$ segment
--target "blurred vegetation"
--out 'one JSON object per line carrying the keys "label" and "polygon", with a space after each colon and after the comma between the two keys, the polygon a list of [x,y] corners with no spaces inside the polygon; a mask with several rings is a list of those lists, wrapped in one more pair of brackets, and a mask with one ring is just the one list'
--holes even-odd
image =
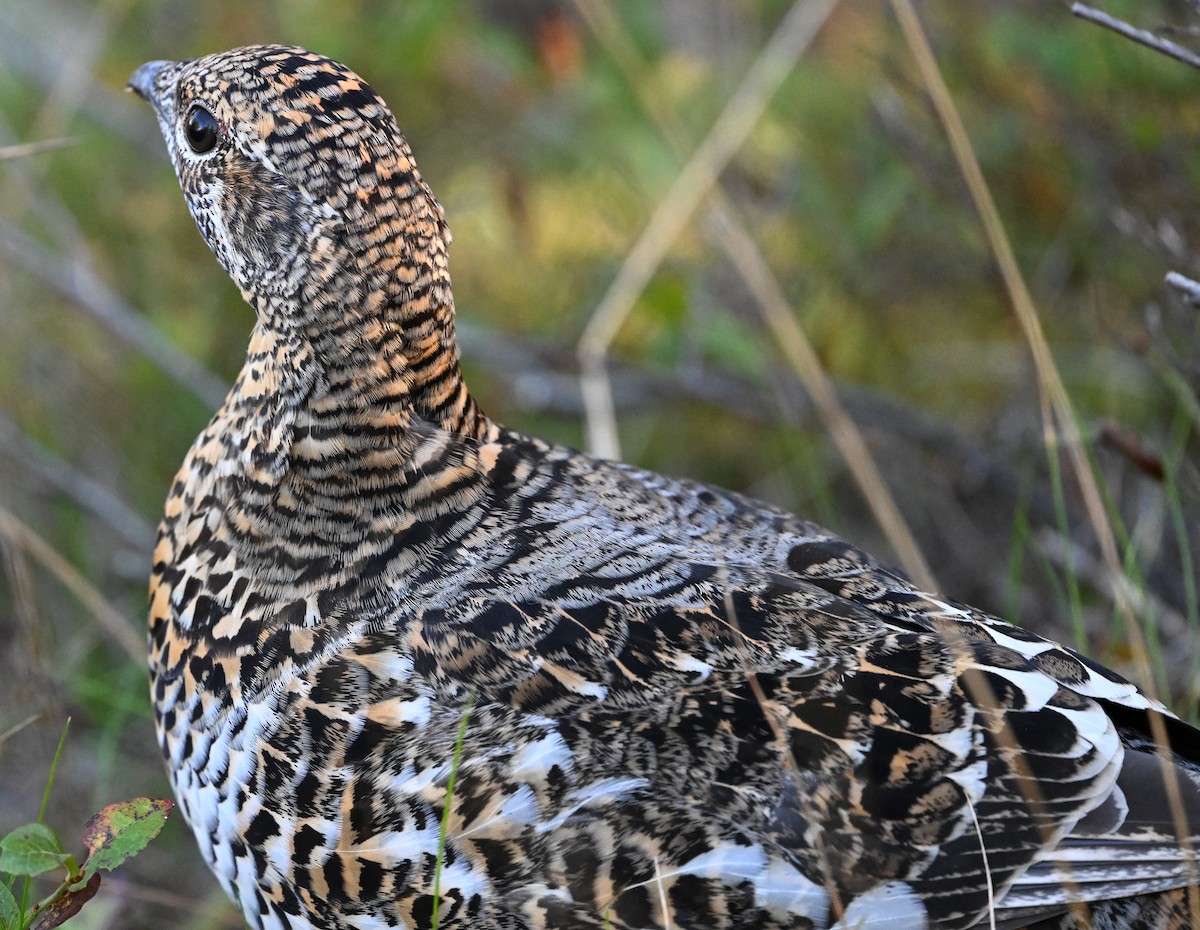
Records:
{"label": "blurred vegetation", "polygon": [[[689,149],[699,143],[790,4],[781,0],[599,0],[618,30],[602,42],[571,3],[546,0],[361,0],[231,5],[202,0],[0,0],[0,147],[70,137],[71,145],[0,162],[0,735],[0,833],[32,818],[63,718],[76,719],[46,821],[64,828],[114,799],[169,794],[153,738],[141,645],[152,530],[173,472],[240,365],[251,314],[206,250],[186,213],[150,112],[121,88],[137,64],[263,41],[301,44],[349,63],[390,102],[456,233],[451,255],[468,376],[488,412],[511,425],[579,446],[584,440],[574,343],[681,164],[640,102],[649,98],[681,123]],[[1070,470],[1047,451],[1034,368],[968,195],[889,6],[876,0],[842,0],[721,179],[876,457],[944,591],[1082,647],[1130,673],[1128,641]],[[926,0],[919,10],[1014,245],[1107,496],[1128,572],[1142,586],[1161,691],[1190,716],[1197,703],[1197,554],[1200,550],[1200,315],[1161,286],[1168,269],[1198,277],[1200,74],[1069,16],[1067,5],[1034,0]],[[819,520],[887,558],[893,557],[742,283],[699,221],[675,242],[614,345],[614,386],[625,459],[743,490]],[[177,817],[151,851],[114,878],[77,923],[93,926],[238,926]],[[1145,27],[1199,24],[1189,2],[1107,2],[1105,9]]]}

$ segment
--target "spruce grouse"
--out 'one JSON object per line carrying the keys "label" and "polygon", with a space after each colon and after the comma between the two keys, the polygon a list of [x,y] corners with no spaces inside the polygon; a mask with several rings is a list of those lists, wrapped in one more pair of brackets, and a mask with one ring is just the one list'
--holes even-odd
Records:
{"label": "spruce grouse", "polygon": [[[144,64],[129,85],[154,107],[192,217],[256,314],[244,370],[174,478],[154,554],[149,633],[152,692],[160,742],[181,807],[205,858],[253,928],[677,929],[1187,927],[1200,823],[1200,735],[1113,673],[1056,643],[925,592],[818,526],[734,493],[591,457],[505,428],[482,414],[460,378],[444,218],[388,108],[368,84],[342,65],[298,48],[258,45],[193,60]],[[1149,736],[1160,721],[1170,747]]]}

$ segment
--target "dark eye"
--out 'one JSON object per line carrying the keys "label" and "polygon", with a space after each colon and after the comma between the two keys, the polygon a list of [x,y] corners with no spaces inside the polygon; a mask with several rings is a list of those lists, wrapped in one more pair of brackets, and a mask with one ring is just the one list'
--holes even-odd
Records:
{"label": "dark eye", "polygon": [[185,120],[184,132],[190,148],[197,154],[203,154],[210,151],[215,147],[218,140],[219,124],[217,120],[209,111],[199,104],[193,104],[188,110]]}

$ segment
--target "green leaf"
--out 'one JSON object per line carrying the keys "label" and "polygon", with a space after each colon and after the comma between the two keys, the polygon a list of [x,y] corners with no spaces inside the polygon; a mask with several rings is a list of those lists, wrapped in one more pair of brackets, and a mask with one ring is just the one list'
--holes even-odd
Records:
{"label": "green leaf", "polygon": [[45,815],[49,802],[50,795],[60,761],[72,718],[68,717],[65,723],[52,761],[37,820],[39,824],[44,823]]}
{"label": "green leaf", "polygon": [[89,850],[89,856],[83,866],[83,877],[90,877],[102,869],[111,871],[144,848],[160,831],[174,805],[171,800],[143,798],[133,799],[107,806],[89,820],[82,839]]}
{"label": "green leaf", "polygon": [[0,883],[0,930],[18,930],[21,926],[21,910],[14,896],[6,885]]}
{"label": "green leaf", "polygon": [[17,828],[0,840],[0,871],[18,875],[35,876],[54,869],[65,864],[67,856],[57,835],[43,824],[30,824]]}

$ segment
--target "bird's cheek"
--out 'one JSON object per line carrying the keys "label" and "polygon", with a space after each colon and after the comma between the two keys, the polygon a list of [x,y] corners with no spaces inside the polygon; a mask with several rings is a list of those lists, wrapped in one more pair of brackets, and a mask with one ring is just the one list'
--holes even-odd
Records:
{"label": "bird's cheek", "polygon": [[224,214],[223,184],[218,180],[202,178],[194,173],[181,176],[189,210],[201,235],[228,274],[234,275],[235,258],[230,254],[228,232]]}
{"label": "bird's cheek", "polygon": [[251,190],[231,191],[220,211],[224,219],[229,242],[233,243],[234,261],[242,266],[238,282],[244,289],[280,292],[296,286],[312,267],[314,260],[310,244],[317,219],[303,201],[292,191],[273,186],[254,186]]}

